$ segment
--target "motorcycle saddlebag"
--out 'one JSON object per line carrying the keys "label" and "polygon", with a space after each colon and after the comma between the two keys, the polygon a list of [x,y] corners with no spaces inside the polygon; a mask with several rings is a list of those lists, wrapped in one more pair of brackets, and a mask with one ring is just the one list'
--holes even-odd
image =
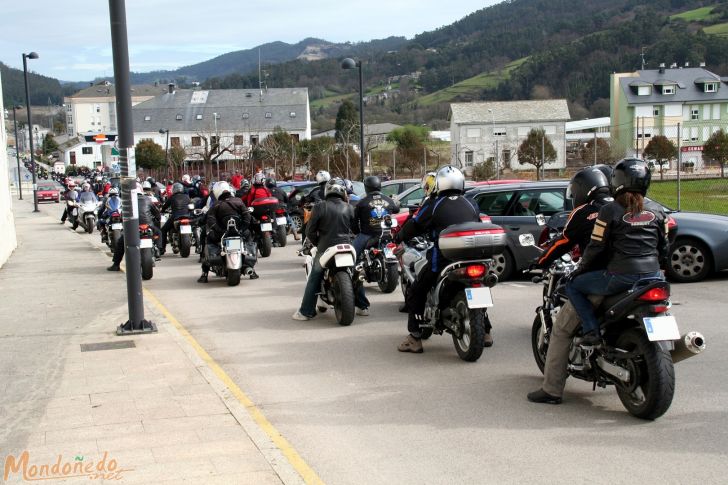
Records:
{"label": "motorcycle saddlebag", "polygon": [[243,267],[249,267],[253,268],[257,262],[257,246],[255,241],[250,240],[244,242],[245,248],[245,252],[243,255]]}
{"label": "motorcycle saddlebag", "polygon": [[488,259],[504,251],[506,244],[506,235],[503,228],[492,223],[474,222],[455,224],[448,227],[440,233],[438,244],[440,250],[445,258],[454,261]]}
{"label": "motorcycle saddlebag", "polygon": [[261,216],[266,215],[271,218],[275,217],[275,209],[277,209],[279,205],[279,200],[274,197],[265,197],[263,198],[257,198],[251,202],[251,206],[253,209],[253,215],[257,220],[261,220]]}
{"label": "motorcycle saddlebag", "polygon": [[210,265],[218,265],[222,263],[221,254],[221,250],[220,246],[213,244],[207,243],[204,250],[205,258]]}

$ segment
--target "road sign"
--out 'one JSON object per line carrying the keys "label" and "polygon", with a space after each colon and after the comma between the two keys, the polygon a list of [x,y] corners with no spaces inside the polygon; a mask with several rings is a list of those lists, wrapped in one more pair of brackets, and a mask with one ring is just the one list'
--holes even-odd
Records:
{"label": "road sign", "polygon": [[94,136],[94,140],[98,143],[102,143],[106,141],[108,141],[108,139],[105,134],[98,134]]}
{"label": "road sign", "polygon": [[120,155],[117,147],[115,145],[113,148],[112,146],[111,154],[112,156],[116,156],[118,157]]}
{"label": "road sign", "polygon": [[31,174],[27,173],[26,174],[25,172],[24,177],[26,181],[31,179]]}
{"label": "road sign", "polygon": [[119,173],[120,171],[120,165],[117,163],[113,163],[111,166],[113,172],[115,173]]}

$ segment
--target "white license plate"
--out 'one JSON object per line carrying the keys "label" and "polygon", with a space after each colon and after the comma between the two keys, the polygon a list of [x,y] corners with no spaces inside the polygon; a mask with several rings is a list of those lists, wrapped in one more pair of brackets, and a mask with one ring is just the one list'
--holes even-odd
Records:
{"label": "white license plate", "polygon": [[123,230],[123,224],[121,223],[114,223],[112,224],[111,225],[111,229],[114,230]]}
{"label": "white license plate", "polygon": [[72,211],[72,215],[76,216],[78,215],[78,211],[75,207]]}
{"label": "white license plate", "polygon": [[153,247],[153,243],[152,239],[147,238],[145,239],[141,239],[140,242],[140,249],[148,248],[152,248]]}
{"label": "white license plate", "polygon": [[191,234],[192,232],[192,227],[188,225],[180,225],[180,234]]}
{"label": "white license plate", "polygon": [[276,224],[279,225],[286,225],[287,223],[287,219],[284,217],[277,217],[276,220]]}
{"label": "white license plate", "polygon": [[681,338],[676,320],[674,316],[660,316],[658,317],[647,317],[643,318],[643,323],[649,340],[652,341],[675,340]]}
{"label": "white license plate", "polygon": [[270,223],[262,223],[261,226],[261,231],[265,232],[269,232],[272,231],[272,224]]}
{"label": "white license plate", "polygon": [[492,307],[493,303],[491,291],[489,287],[482,287],[480,288],[466,288],[465,291],[468,308],[472,309]]}
{"label": "white license plate", "polygon": [[347,267],[354,266],[354,259],[350,253],[339,253],[335,255],[335,263],[337,267]]}
{"label": "white license plate", "polygon": [[236,251],[240,252],[242,248],[241,240],[239,239],[226,239],[224,243],[226,251]]}

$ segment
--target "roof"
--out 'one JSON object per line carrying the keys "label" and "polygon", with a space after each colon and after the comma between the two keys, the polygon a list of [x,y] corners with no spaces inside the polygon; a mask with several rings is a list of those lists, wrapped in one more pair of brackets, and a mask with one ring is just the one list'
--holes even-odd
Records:
{"label": "roof", "polygon": [[[277,126],[287,131],[305,131],[309,125],[308,96],[308,88],[277,88],[264,91],[262,97],[259,90],[251,89],[189,90],[178,90],[172,93],[167,92],[136,105],[132,109],[134,133],[156,132],[160,129],[168,129],[172,132],[196,132],[212,130],[216,123],[217,131],[234,132],[242,129],[246,131],[273,131]],[[217,121],[213,118],[217,113]]]}
{"label": "roof", "polygon": [[583,130],[607,127],[609,127],[611,123],[611,117],[599,117],[601,118],[596,118],[572,121],[566,123],[566,132]]}
{"label": "roof", "polygon": [[76,136],[64,142],[59,144],[58,149],[60,151],[65,151],[76,146],[80,145],[85,143],[85,140],[83,138]]}
{"label": "roof", "polygon": [[[722,86],[715,93],[704,93],[699,83],[714,82],[722,84],[721,77],[703,68],[677,68],[665,69],[662,73],[658,70],[641,70],[632,75],[623,76],[619,78],[620,87],[628,104],[657,104],[714,101],[725,101],[728,97],[728,87]],[[675,94],[664,95],[654,89],[650,95],[638,95],[629,87],[639,85],[660,85],[676,84]]]}
{"label": "roof", "polygon": [[449,119],[457,124],[480,123],[510,123],[540,121],[565,121],[570,119],[567,101],[563,99],[549,100],[504,101],[461,103],[451,103]]}
{"label": "roof", "polygon": [[[384,135],[388,134],[394,130],[403,126],[391,123],[382,123],[368,124],[364,124],[365,137],[368,136]],[[336,132],[334,128],[333,130],[329,130],[315,134],[312,138],[325,137],[323,136],[334,137]]]}
{"label": "roof", "polygon": [[[115,86],[111,84],[100,83],[81,90],[68,97],[73,99],[80,98],[90,98],[107,97],[111,98],[115,97]],[[160,94],[168,91],[167,85],[161,85],[145,84],[143,85],[132,85],[131,90],[132,97],[156,96]]]}

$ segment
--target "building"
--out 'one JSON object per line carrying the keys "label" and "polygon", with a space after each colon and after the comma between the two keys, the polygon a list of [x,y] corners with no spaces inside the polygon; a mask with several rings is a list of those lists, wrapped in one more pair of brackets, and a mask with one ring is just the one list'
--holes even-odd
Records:
{"label": "building", "polygon": [[307,88],[273,88],[264,90],[244,89],[210,90],[175,90],[171,84],[167,92],[136,105],[132,109],[135,144],[144,139],[151,139],[165,148],[169,131],[169,147],[178,146],[185,148],[189,160],[199,160],[211,155],[217,155],[217,150],[223,152],[217,159],[221,160],[246,158],[254,147],[279,128],[289,133],[294,141],[312,138],[308,92]]}
{"label": "building", "polygon": [[580,166],[584,164],[584,161],[580,159],[580,149],[588,143],[593,143],[595,138],[606,140],[610,140],[610,133],[611,121],[610,117],[602,117],[598,118],[586,119],[575,121],[565,123],[566,135],[567,166]]}
{"label": "building", "polygon": [[[91,132],[96,133],[117,133],[115,86],[107,81],[94,84],[64,99],[64,104],[66,116],[66,132],[70,137]],[[167,85],[152,84],[148,85],[136,85],[131,88],[132,106],[166,92]]]}
{"label": "building", "polygon": [[[368,124],[364,123],[364,132],[365,144],[367,152],[386,142],[387,137],[392,131],[401,127],[401,125],[390,123],[380,123]],[[336,129],[318,133],[313,137],[315,138],[327,136],[328,137],[335,137]],[[359,136],[357,131],[355,138],[358,140]],[[356,148],[358,153],[359,148],[357,144]]]}
{"label": "building", "polygon": [[546,164],[545,169],[557,169],[566,167],[565,124],[570,118],[566,99],[526,101],[455,103],[451,104],[448,118],[451,124],[451,159],[456,165],[465,169],[466,173],[471,173],[474,166],[490,159],[496,159],[498,167],[515,170],[532,170],[534,166],[518,164],[517,149],[532,129],[543,129],[557,152],[557,157],[554,162]]}
{"label": "building", "polygon": [[[0,234],[3,234],[0,238],[0,268],[6,262],[17,245],[16,234],[12,209],[12,201],[10,187],[10,173],[8,165],[10,159],[7,155],[7,136],[4,116],[0,116]],[[2,84],[0,79],[0,113],[4,113],[3,105]]]}
{"label": "building", "polygon": [[118,153],[115,152],[113,146],[116,140],[116,134],[99,134],[87,133],[71,137],[67,140],[59,144],[58,151],[60,155],[60,161],[64,162],[65,166],[87,167],[91,169],[106,167],[113,169],[118,169],[113,165],[118,162]]}
{"label": "building", "polygon": [[612,125],[611,134],[612,144],[624,151],[625,155],[641,157],[652,136],[663,135],[681,147],[682,161],[699,170],[703,168],[702,147],[712,133],[728,126],[728,78],[718,76],[701,66],[693,69],[687,65],[681,68],[674,64],[667,69],[662,64],[659,69],[612,74],[610,82],[610,108]]}

